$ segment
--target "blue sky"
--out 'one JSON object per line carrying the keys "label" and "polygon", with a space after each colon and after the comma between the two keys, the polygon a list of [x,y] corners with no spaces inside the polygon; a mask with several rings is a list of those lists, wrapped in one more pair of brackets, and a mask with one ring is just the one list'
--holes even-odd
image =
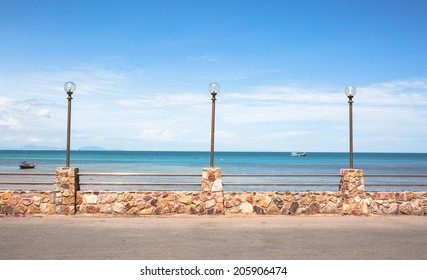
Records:
{"label": "blue sky", "polygon": [[0,0],[0,149],[24,147],[30,145],[64,148],[66,139],[66,95],[62,85],[69,80],[74,81],[77,86],[72,105],[72,149],[86,146],[99,146],[109,149],[138,150],[209,150],[211,104],[208,86],[213,80],[221,84],[221,91],[218,96],[216,126],[216,151],[348,151],[348,103],[343,89],[350,84],[357,87],[354,108],[354,148],[356,152],[427,152],[427,16],[427,1],[408,0],[274,1],[270,0],[222,1],[164,1],[78,1],[34,1]]}

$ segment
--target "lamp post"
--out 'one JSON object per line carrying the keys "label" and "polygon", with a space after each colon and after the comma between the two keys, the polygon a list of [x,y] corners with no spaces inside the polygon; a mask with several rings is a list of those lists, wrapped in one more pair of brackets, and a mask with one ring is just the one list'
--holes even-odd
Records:
{"label": "lamp post", "polygon": [[215,106],[216,96],[218,93],[220,89],[220,87],[218,83],[214,82],[209,85],[209,90],[212,96],[212,108],[211,127],[211,141],[210,160],[210,167],[213,168],[214,166],[214,143],[215,123]]}
{"label": "lamp post", "polygon": [[73,82],[69,81],[64,84],[64,89],[68,95],[67,100],[68,98],[68,108],[67,127],[67,139],[66,158],[66,167],[70,167],[70,139],[71,119],[71,105],[72,95],[76,88],[76,86]]}
{"label": "lamp post", "polygon": [[347,86],[345,90],[345,94],[346,94],[349,100],[348,102],[349,104],[349,133],[350,151],[350,169],[353,169],[353,123],[352,110],[353,98],[356,94],[356,88],[353,86]]}

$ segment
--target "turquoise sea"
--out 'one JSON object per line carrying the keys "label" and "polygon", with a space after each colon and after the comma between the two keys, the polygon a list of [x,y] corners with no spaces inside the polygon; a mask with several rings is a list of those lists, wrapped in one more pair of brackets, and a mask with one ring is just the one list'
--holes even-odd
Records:
{"label": "turquoise sea", "polygon": [[[71,151],[71,166],[79,168],[81,173],[103,172],[148,173],[168,173],[201,174],[202,169],[209,166],[209,152],[143,151]],[[349,153],[310,153],[305,157],[291,157],[289,152],[215,152],[215,167],[221,167],[223,174],[339,174],[340,169],[349,167]],[[422,174],[427,175],[427,154],[423,153],[354,153],[354,168],[361,169],[367,174]],[[25,174],[36,173],[54,173],[55,168],[65,166],[65,151],[45,151],[33,150],[29,151],[15,150],[0,150],[0,173],[9,172],[16,172]],[[224,183],[231,182],[329,182],[339,181],[339,178],[293,178],[223,178]],[[401,183],[427,183],[427,178],[364,178],[368,191],[370,183],[396,182]],[[38,165],[34,170],[20,170],[18,166],[22,160],[34,162]],[[187,179],[165,178],[158,178],[152,179],[179,182],[183,180],[187,182],[201,182],[199,177]],[[376,187],[371,184],[371,190],[403,190],[399,187]],[[263,189],[276,190],[289,188],[277,187],[257,187],[257,189]],[[418,187],[409,189],[418,190],[427,190],[427,187]],[[118,178],[107,178],[103,180],[118,181]],[[130,180],[149,180],[138,177]],[[95,180],[93,177],[87,180]],[[325,188],[332,190],[336,188]]]}

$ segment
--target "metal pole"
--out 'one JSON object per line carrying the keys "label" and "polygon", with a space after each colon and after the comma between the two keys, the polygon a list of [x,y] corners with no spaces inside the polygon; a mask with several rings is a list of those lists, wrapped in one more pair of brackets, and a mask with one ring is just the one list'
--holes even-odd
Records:
{"label": "metal pole", "polygon": [[212,108],[211,127],[211,141],[210,160],[210,167],[213,168],[214,166],[214,143],[215,125],[215,108],[216,94],[214,91],[212,94]]}
{"label": "metal pole", "polygon": [[352,109],[352,105],[353,103],[352,96],[347,97],[349,98],[349,129],[350,147],[350,169],[353,169],[353,126]]}
{"label": "metal pole", "polygon": [[67,96],[68,102],[68,108],[67,127],[67,138],[66,157],[66,167],[69,167],[70,165],[70,137],[71,119],[71,101],[72,97],[71,96],[72,92],[68,92],[68,98]]}

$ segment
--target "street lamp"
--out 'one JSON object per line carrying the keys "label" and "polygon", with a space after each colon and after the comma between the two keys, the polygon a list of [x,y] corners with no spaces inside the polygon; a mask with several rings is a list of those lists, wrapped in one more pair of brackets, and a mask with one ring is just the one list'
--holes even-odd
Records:
{"label": "street lamp", "polygon": [[215,123],[215,106],[216,96],[219,92],[220,88],[219,84],[215,82],[214,82],[209,85],[209,90],[212,96],[212,108],[211,127],[211,141],[210,160],[210,167],[213,168],[214,166],[214,143]]}
{"label": "street lamp", "polygon": [[353,86],[347,86],[345,90],[345,94],[346,94],[349,100],[348,102],[349,104],[349,127],[350,155],[350,169],[353,169],[353,123],[352,110],[353,98],[356,94],[356,88]]}
{"label": "street lamp", "polygon": [[68,108],[67,127],[67,139],[66,158],[66,167],[70,167],[70,138],[71,118],[71,105],[72,95],[76,88],[76,86],[73,82],[69,81],[64,84],[64,89],[68,95],[67,100],[68,98]]}

